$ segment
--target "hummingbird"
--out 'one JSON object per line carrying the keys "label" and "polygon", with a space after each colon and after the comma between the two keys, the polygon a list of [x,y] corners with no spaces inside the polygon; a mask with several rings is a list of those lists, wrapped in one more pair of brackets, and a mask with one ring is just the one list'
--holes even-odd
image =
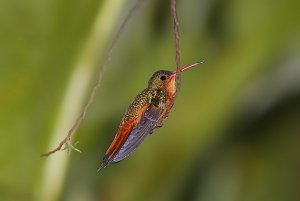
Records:
{"label": "hummingbird", "polygon": [[176,80],[179,75],[179,73],[198,65],[203,62],[197,62],[192,64],[191,64],[174,71],[162,70],[156,71],[151,77],[148,82],[148,86],[136,96],[123,117],[116,134],[111,144],[107,150],[103,158],[99,169],[104,168],[113,163],[120,162],[134,152],[136,148],[140,145],[149,134],[152,134],[153,130],[162,126],[164,121],[167,117],[174,103],[177,88],[176,85]]}

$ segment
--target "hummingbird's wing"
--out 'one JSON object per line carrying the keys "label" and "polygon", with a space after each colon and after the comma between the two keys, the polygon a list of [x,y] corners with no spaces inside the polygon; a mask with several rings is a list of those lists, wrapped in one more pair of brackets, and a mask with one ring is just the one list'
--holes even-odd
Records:
{"label": "hummingbird's wing", "polygon": [[122,123],[113,141],[106,152],[106,153],[102,160],[101,167],[105,167],[111,163],[116,163],[123,159],[133,152],[136,147],[145,139],[146,135],[150,133],[155,127],[157,121],[158,121],[161,111],[162,110],[160,106],[156,106],[152,104],[144,107],[141,112],[140,118],[127,121]]}
{"label": "hummingbird's wing", "polygon": [[143,141],[150,132],[154,129],[159,118],[161,112],[161,108],[151,104],[144,112],[139,122],[136,126],[132,131],[125,142],[115,156],[113,157],[112,162],[114,163],[118,162],[122,160],[131,154]]}
{"label": "hummingbird's wing", "polygon": [[130,134],[135,126],[137,125],[136,121],[133,119],[129,121],[122,122],[116,135],[113,141],[107,150],[101,164],[101,167],[105,167],[111,163],[114,157],[118,152]]}

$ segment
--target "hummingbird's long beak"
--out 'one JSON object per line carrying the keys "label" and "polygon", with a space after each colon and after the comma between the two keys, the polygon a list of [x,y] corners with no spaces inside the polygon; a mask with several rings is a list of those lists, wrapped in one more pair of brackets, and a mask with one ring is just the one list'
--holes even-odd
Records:
{"label": "hummingbird's long beak", "polygon": [[[196,62],[192,64],[190,64],[179,69],[180,72],[182,72],[186,70],[194,67],[200,64],[203,64],[203,61],[199,61],[201,62]],[[171,73],[175,76],[177,74],[177,70],[175,70]]]}

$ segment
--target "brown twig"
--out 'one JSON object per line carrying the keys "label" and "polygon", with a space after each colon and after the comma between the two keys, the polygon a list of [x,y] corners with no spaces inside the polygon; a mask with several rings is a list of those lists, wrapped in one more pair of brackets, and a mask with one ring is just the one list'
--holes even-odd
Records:
{"label": "brown twig", "polygon": [[97,90],[100,87],[103,75],[111,59],[113,51],[115,48],[128,23],[132,16],[135,11],[138,10],[144,1],[145,0],[137,0],[137,1],[134,5],[130,10],[125,18],[122,23],[113,39],[112,43],[107,52],[107,54],[99,68],[99,71],[96,83],[92,90],[87,102],[84,106],[83,110],[82,111],[72,127],[68,132],[67,136],[61,141],[57,147],[50,151],[44,154],[41,155],[46,157],[51,155],[62,149],[63,145],[67,149],[71,148],[80,151],[73,147],[71,143],[71,138],[77,130],[84,119],[89,108],[91,104],[94,100]]}
{"label": "brown twig", "polygon": [[179,26],[179,21],[177,15],[176,4],[176,0],[171,0],[171,8],[173,23],[173,30],[175,45],[176,50],[175,55],[176,68],[177,72],[176,83],[176,87],[177,89],[175,95],[176,96],[179,90],[180,86],[180,81],[181,77],[180,70],[179,70],[181,66],[181,61],[180,54],[181,56],[180,43]]}

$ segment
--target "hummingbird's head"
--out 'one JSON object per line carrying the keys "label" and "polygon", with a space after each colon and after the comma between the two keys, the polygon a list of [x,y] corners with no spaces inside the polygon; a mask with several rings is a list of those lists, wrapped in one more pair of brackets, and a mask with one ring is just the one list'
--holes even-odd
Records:
{"label": "hummingbird's head", "polygon": [[178,72],[182,72],[197,65],[203,63],[201,62],[197,62],[183,67],[178,70],[180,71],[174,70],[176,71],[160,70],[155,72],[151,77],[148,82],[148,88],[156,90],[160,90],[163,89],[172,94],[174,94],[176,91],[176,79]]}
{"label": "hummingbird's head", "polygon": [[153,74],[148,82],[148,88],[156,90],[163,89],[172,75],[172,71],[164,70],[161,70],[157,71]]}

